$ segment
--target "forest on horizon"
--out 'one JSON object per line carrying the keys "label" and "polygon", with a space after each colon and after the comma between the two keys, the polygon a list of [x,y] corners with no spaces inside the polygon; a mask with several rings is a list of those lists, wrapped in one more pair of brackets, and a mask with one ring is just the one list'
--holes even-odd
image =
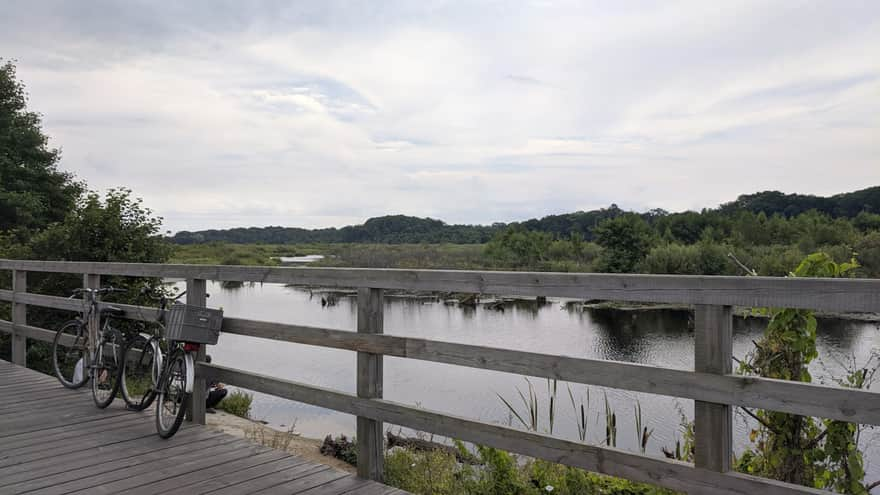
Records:
{"label": "forest on horizon", "polygon": [[691,244],[700,239],[706,228],[728,233],[750,218],[757,222],[762,221],[759,215],[764,214],[765,220],[777,217],[788,220],[805,213],[812,212],[830,221],[843,218],[851,221],[858,230],[867,231],[880,224],[880,185],[864,189],[826,197],[768,191],[741,195],[734,201],[722,204],[716,208],[673,213],[658,208],[639,213],[622,210],[615,204],[601,209],[552,215],[516,222],[485,225],[449,224],[437,219],[400,215],[389,215],[371,218],[361,225],[313,229],[277,226],[182,231],[169,238],[175,244],[196,244],[210,242],[286,244],[311,243],[380,243],[384,244],[427,243],[480,244],[488,242],[497,234],[509,228],[548,233],[557,238],[567,239],[577,234],[587,241],[594,240],[595,230],[602,221],[630,214],[638,215],[659,233],[677,241]]}

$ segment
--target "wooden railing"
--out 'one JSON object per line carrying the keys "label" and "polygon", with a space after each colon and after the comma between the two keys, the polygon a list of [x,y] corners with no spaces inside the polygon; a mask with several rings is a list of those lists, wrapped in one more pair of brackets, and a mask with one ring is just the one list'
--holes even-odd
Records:
{"label": "wooden railing", "polygon": [[[12,321],[0,321],[0,332],[12,333],[12,360],[24,365],[25,339],[51,340],[55,332],[27,325],[26,307],[32,305],[79,312],[81,301],[26,292],[27,272],[81,273],[91,285],[102,275],[185,278],[191,303],[205,304],[205,280],[278,283],[358,289],[357,332],[228,317],[224,319],[222,332],[357,352],[357,394],[353,394],[203,362],[196,363],[196,379],[220,381],[251,390],[357,415],[358,474],[381,481],[383,466],[383,421],[601,473],[693,493],[823,493],[818,491],[732,471],[732,406],[744,406],[880,426],[880,393],[732,374],[732,306],[801,308],[831,311],[880,312],[880,280],[582,274],[466,271],[347,269],[28,261],[0,260],[0,270],[12,270],[13,290],[0,290],[0,301],[12,302]],[[511,350],[383,334],[383,289],[424,290],[690,304],[695,306],[695,371]],[[428,410],[382,399],[383,359],[385,355],[568,381],[695,400],[695,464],[691,464],[567,440]],[[124,309],[128,318],[149,320],[156,313],[148,308],[113,304]],[[204,397],[194,397],[194,420],[204,422]]]}

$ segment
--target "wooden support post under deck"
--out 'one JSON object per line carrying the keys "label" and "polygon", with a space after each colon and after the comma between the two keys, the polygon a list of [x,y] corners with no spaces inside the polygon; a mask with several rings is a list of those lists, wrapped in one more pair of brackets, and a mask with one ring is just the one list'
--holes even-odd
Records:
{"label": "wooden support post under deck", "polygon": [[[206,396],[207,388],[206,381],[202,378],[197,377],[193,386],[193,392],[191,396],[191,406],[188,413],[188,419],[193,422],[199,424],[205,424]],[[205,307],[207,302],[206,280],[202,279],[187,279],[187,289],[186,300],[188,305],[192,305]],[[198,353],[195,358],[195,362],[204,362],[207,354],[207,345],[202,344]]]}
{"label": "wooden support post under deck", "polygon": [[[695,371],[700,372],[720,374],[730,374],[732,370],[732,306],[697,305],[695,312]],[[694,466],[720,472],[727,472],[732,468],[732,411],[730,405],[699,401],[695,401],[695,422],[694,426],[695,444]]]}
{"label": "wooden support post under deck", "polygon": [[18,294],[26,292],[27,280],[27,272],[22,270],[13,270],[13,290],[12,319],[13,325],[11,343],[11,358],[13,363],[22,366],[26,366],[26,357],[27,351],[26,338],[17,327],[17,325],[27,325],[27,305],[16,301]]}
{"label": "wooden support post under deck", "polygon": [[[381,482],[384,476],[384,435],[382,422],[358,416],[357,421],[357,473],[361,477]],[[358,292],[357,307],[357,333],[383,334],[383,289],[359,288]],[[383,398],[383,355],[357,352],[357,396],[364,398]]]}
{"label": "wooden support post under deck", "polygon": [[[100,321],[100,315],[98,311],[94,312],[87,323],[88,329],[88,337],[90,346],[98,340],[98,333]],[[88,274],[84,274],[83,279],[83,288],[96,289],[100,288],[101,283],[101,279],[100,275]],[[89,356],[89,362],[94,362],[95,356]],[[84,293],[83,298],[87,300],[90,296]]]}

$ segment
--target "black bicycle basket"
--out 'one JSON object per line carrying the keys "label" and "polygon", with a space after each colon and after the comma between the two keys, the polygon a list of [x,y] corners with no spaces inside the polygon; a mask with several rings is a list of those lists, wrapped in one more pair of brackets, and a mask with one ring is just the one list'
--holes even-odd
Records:
{"label": "black bicycle basket", "polygon": [[223,309],[214,309],[180,303],[175,303],[170,307],[166,316],[166,339],[170,340],[215,345],[217,344],[223,317]]}

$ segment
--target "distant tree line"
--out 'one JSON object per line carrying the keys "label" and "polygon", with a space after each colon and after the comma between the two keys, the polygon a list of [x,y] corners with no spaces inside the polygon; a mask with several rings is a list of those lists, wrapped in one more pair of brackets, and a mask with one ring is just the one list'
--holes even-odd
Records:
{"label": "distant tree line", "polygon": [[[336,228],[310,229],[277,226],[177,232],[170,240],[178,244],[196,244],[213,242],[283,244],[326,243],[378,243],[389,244],[430,243],[483,244],[508,228],[547,233],[556,238],[570,238],[574,233],[585,241],[594,241],[601,222],[633,212],[627,212],[612,204],[609,208],[555,215],[508,224],[500,223],[489,225],[451,225],[439,220],[401,215],[393,215],[371,218],[363,224]],[[775,224],[811,211],[822,214],[819,218],[848,219],[856,229],[876,228],[880,221],[880,186],[828,197],[793,194],[770,191],[741,196],[736,200],[713,209],[672,213],[659,209],[636,214],[659,233],[690,245],[702,238],[705,230],[711,227],[717,236],[731,235],[731,231],[749,223],[760,222],[757,215],[762,213]],[[774,234],[790,235],[777,230]],[[755,214],[743,216],[743,212]]]}
{"label": "distant tree line", "polygon": [[[880,278],[880,186],[829,197],[781,193],[772,191],[740,196],[737,200],[711,209],[673,213],[657,209],[641,213],[624,211],[616,205],[601,209],[556,215],[507,224],[479,225],[450,225],[439,220],[399,215],[371,218],[362,225],[312,230],[297,228],[274,227],[180,232],[171,239],[178,244],[438,244],[486,244],[478,267],[499,269],[676,274],[734,275],[744,273],[730,255],[764,276],[786,276],[806,255],[818,251],[827,252],[838,264],[856,259],[861,266],[857,274]],[[468,257],[468,269],[476,261]]]}
{"label": "distant tree line", "polygon": [[401,215],[391,215],[368,219],[364,224],[337,228],[308,229],[276,226],[264,227],[236,228],[220,230],[208,230],[192,232],[182,230],[172,237],[171,241],[178,244],[196,244],[214,242],[223,242],[247,244],[261,243],[272,244],[339,243],[371,243],[394,244],[425,243],[481,244],[489,241],[495,233],[504,228],[504,223],[493,226],[465,225],[450,225],[439,220]]}
{"label": "distant tree line", "polygon": [[655,216],[646,220],[643,214],[626,213],[601,221],[592,231],[592,241],[586,241],[579,232],[565,236],[527,229],[522,225],[512,226],[495,236],[486,246],[485,255],[493,268],[529,270],[706,275],[740,275],[746,272],[739,263],[764,276],[786,276],[806,255],[819,251],[826,253],[837,263],[856,261],[860,265],[855,275],[880,278],[880,215],[863,211],[852,218],[834,217],[813,209],[789,218],[778,213],[771,215],[741,209],[731,212],[718,210]]}

